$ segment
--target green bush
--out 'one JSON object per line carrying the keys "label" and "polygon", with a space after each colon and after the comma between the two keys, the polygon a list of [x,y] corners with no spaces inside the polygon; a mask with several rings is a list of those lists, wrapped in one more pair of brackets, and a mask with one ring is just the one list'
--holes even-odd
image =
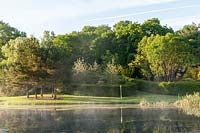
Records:
{"label": "green bush", "polygon": [[190,78],[194,80],[200,80],[200,66],[198,67],[192,67],[188,68],[188,69],[185,75],[184,74],[184,78]]}
{"label": "green bush", "polygon": [[133,82],[136,84],[137,90],[149,92],[154,93],[163,94],[178,95],[193,94],[195,92],[200,92],[200,81],[186,81],[170,82],[156,82],[141,80],[134,80]]}
{"label": "green bush", "polygon": [[166,93],[163,88],[159,86],[157,82],[153,82],[149,81],[136,79],[137,80],[132,81],[136,84],[137,90],[142,91],[149,92],[153,93],[166,94]]}
{"label": "green bush", "polygon": [[[94,96],[106,96],[119,97],[120,95],[120,86],[117,84],[113,85],[109,84],[99,84],[101,85],[95,84],[72,84],[68,86],[67,89],[65,89],[64,93],[76,95]],[[133,95],[137,92],[136,91],[135,87],[136,88],[134,83],[128,83],[130,84],[126,84],[122,85],[122,92],[123,96],[128,96]]]}
{"label": "green bush", "polygon": [[169,84],[165,86],[169,93],[170,94],[177,94],[175,95],[180,94],[178,95],[193,94],[195,92],[200,92],[200,82],[198,81],[182,81],[180,82],[174,82]]}
{"label": "green bush", "polygon": [[[179,95],[192,94],[195,92],[200,92],[200,81],[188,81],[168,82],[155,82],[137,79],[133,79],[131,80],[127,80],[125,84],[122,86],[123,96],[128,96],[135,95],[137,91],[141,91],[153,93],[158,94]],[[82,84],[78,83],[80,84],[72,84],[68,85],[65,89],[64,88],[62,93],[64,93],[76,95],[97,96],[108,96],[119,97],[120,95],[120,89],[119,84],[113,84],[115,85],[107,84]]]}

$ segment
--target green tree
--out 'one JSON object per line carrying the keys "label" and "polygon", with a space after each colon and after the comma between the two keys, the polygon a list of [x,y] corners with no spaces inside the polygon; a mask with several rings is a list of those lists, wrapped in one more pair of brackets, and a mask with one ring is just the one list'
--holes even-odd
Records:
{"label": "green tree", "polygon": [[94,26],[85,26],[82,28],[82,32],[86,32],[93,33],[96,29],[96,27]]}
{"label": "green tree", "polygon": [[23,37],[19,37],[14,40],[9,41],[6,45],[2,47],[2,51],[4,58],[3,62],[1,60],[1,65],[4,69],[5,74],[4,79],[5,77],[5,85],[3,91],[5,93],[10,95],[17,94],[24,94],[29,91],[30,87],[35,88],[33,87],[37,85],[37,75],[40,70],[39,67],[40,58],[38,57],[38,53],[39,43],[37,39],[33,37],[27,38]]}
{"label": "green tree", "polygon": [[95,54],[95,60],[99,63],[101,64],[105,62],[107,63],[106,60],[104,60],[105,55],[106,57],[107,51],[110,51],[111,54],[114,54],[115,52],[115,46],[116,48],[114,41],[114,32],[110,29],[106,30],[108,31],[103,32],[94,39],[92,43],[91,51],[94,56]]}
{"label": "green tree", "polygon": [[24,32],[22,32],[15,28],[10,26],[9,24],[5,23],[2,21],[0,21],[0,46],[2,46],[6,44],[6,42],[7,44],[9,40],[14,39],[18,37],[25,37],[26,35],[26,33]]}
{"label": "green tree", "polygon": [[140,24],[136,22],[132,23],[131,21],[121,21],[114,25],[115,38],[116,42],[116,51],[115,51],[118,55],[118,63],[125,67],[133,60],[135,60],[135,55],[137,52],[138,44],[142,39],[145,36],[149,36],[158,34],[160,35],[164,35],[167,33],[172,33],[174,32],[172,28],[168,28],[167,26],[162,26],[160,23],[159,19],[155,18],[147,20],[144,23]]}
{"label": "green tree", "polygon": [[[64,76],[66,69],[67,65],[67,61],[68,53],[67,54],[68,49],[66,49],[65,45],[56,43],[55,45],[54,40],[55,36],[53,32],[45,31],[42,39],[40,45],[40,52],[39,52],[41,59],[41,67],[43,68],[44,72],[41,79],[42,83],[46,80],[46,84],[52,88],[52,95],[56,100],[56,88],[62,86],[62,81],[64,80],[65,74]],[[45,84],[44,86],[46,86]]]}
{"label": "green tree", "polygon": [[[118,55],[118,59],[117,63],[118,63],[123,66],[127,66],[128,62],[135,59],[130,57],[135,57],[130,55],[135,54],[136,54],[136,51],[138,43],[142,38],[142,32],[141,25],[138,23],[137,22],[133,23],[130,21],[120,21],[120,22],[114,25],[114,29],[116,41],[116,51],[115,51]],[[129,61],[128,59],[129,57]]]}
{"label": "green tree", "polygon": [[178,35],[182,36],[182,37],[185,41],[187,43],[194,48],[194,53],[195,59],[193,63],[194,68],[195,67],[198,67],[200,64],[200,38],[199,26],[196,24],[194,23],[190,25],[185,25],[182,29],[176,32]]}
{"label": "green tree", "polygon": [[192,53],[192,49],[189,45],[184,42],[180,36],[169,33],[164,36],[157,35],[153,35],[149,37],[144,37],[142,41],[139,44],[138,53],[138,57],[137,57],[141,67],[146,71],[149,72],[149,70],[151,71],[154,76],[157,80],[170,81],[175,81],[178,76],[182,77],[184,73],[185,73],[193,58]]}
{"label": "green tree", "polygon": [[164,35],[168,33],[174,33],[173,29],[169,27],[169,29],[167,26],[163,26],[160,24],[160,20],[157,18],[153,18],[151,19],[146,20],[142,25],[141,24],[142,30],[144,35],[149,37],[150,36],[153,34],[154,35],[158,34],[160,35]]}

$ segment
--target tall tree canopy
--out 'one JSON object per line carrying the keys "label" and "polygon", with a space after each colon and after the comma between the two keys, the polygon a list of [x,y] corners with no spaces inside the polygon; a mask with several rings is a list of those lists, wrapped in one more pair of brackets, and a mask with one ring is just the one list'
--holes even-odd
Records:
{"label": "tall tree canopy", "polygon": [[[156,18],[146,20],[142,23],[129,21],[127,20],[116,23],[112,28],[107,25],[91,26],[84,26],[82,30],[60,35],[55,35],[54,32],[45,31],[43,37],[39,40],[34,37],[26,37],[26,34],[13,27],[1,21],[0,22],[0,61],[1,65],[0,78],[3,91],[8,94],[15,93],[22,94],[29,88],[51,88],[55,93],[55,88],[64,88],[66,84],[73,83],[73,70],[74,62],[80,65],[80,63],[75,61],[84,58],[84,63],[88,64],[87,72],[81,75],[88,81],[84,83],[97,83],[98,80],[108,83],[108,79],[104,78],[104,71],[108,70],[107,68],[114,64],[114,68],[120,73],[115,74],[117,78],[121,73],[122,77],[140,78],[144,78],[151,80],[174,81],[181,78],[185,74],[186,70],[191,72],[187,75],[192,75],[193,79],[199,79],[200,67],[200,38],[199,25],[193,23],[193,24],[184,26],[181,30],[174,32],[173,29],[165,25],[161,25],[160,21]],[[98,67],[97,71],[93,70]],[[79,79],[81,76],[76,75]],[[115,63],[112,63],[114,59]]]}
{"label": "tall tree canopy", "polygon": [[183,27],[184,28],[178,31],[177,32],[178,35],[182,36],[183,39],[191,46],[195,49],[194,52],[195,59],[193,65],[196,66],[194,65],[200,66],[200,35],[199,26],[196,24],[194,23],[190,25],[186,25]]}
{"label": "tall tree canopy", "polygon": [[[36,79],[37,79],[39,75],[38,74],[40,70],[39,67],[40,58],[38,57],[39,49],[39,42],[36,38],[32,37],[30,38],[20,37],[10,41],[6,45],[2,47],[2,52],[5,59],[1,62],[1,65],[4,69],[5,75],[3,75],[5,84],[4,83],[4,87],[3,91],[6,93],[11,93],[12,95],[12,92],[17,93],[18,91],[22,93],[26,92],[25,87],[27,90],[27,86],[32,86],[36,84]],[[13,90],[16,89],[16,91]]]}
{"label": "tall tree canopy", "polygon": [[146,20],[142,25],[142,30],[145,36],[149,36],[148,37],[152,35],[152,34],[154,35],[158,34],[160,35],[164,35],[168,33],[172,33],[174,32],[172,28],[166,26],[162,26],[160,23],[160,20],[157,18],[151,18],[153,19]]}
{"label": "tall tree canopy", "polygon": [[41,64],[42,68],[46,71],[43,74],[42,82],[44,86],[49,86],[49,88],[52,88],[55,93],[55,88],[62,86],[63,83],[62,83],[65,77],[65,75],[68,71],[66,69],[68,66],[68,62],[67,57],[69,57],[68,51],[68,47],[64,44],[61,42],[59,45],[58,40],[59,39],[54,40],[55,38],[54,32],[46,31],[45,31],[42,39],[40,45],[40,50],[39,55],[41,59]]}
{"label": "tall tree canopy", "polygon": [[139,44],[138,50],[137,61],[139,61],[139,63],[142,70],[143,68],[144,74],[152,75],[150,74],[152,73],[155,79],[167,81],[172,81],[176,80],[177,76],[182,76],[182,72],[183,74],[187,69],[187,68],[192,61],[193,57],[192,52],[192,48],[187,44],[185,42],[180,36],[173,34],[169,33],[164,36],[156,35],[152,35],[149,37],[144,37]]}
{"label": "tall tree canopy", "polygon": [[2,21],[0,21],[0,46],[2,46],[6,44],[9,40],[14,39],[18,37],[25,37],[26,35],[26,33],[24,32],[22,32],[15,28],[10,26],[9,24],[5,23]]}

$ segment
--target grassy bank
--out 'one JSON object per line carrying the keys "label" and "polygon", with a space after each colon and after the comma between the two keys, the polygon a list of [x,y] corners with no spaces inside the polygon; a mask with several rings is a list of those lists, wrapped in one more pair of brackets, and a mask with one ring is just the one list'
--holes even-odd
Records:
{"label": "grassy bank", "polygon": [[[137,92],[135,95],[127,97],[123,97],[122,101],[119,97],[101,97],[87,96],[83,96],[65,95],[61,95],[57,96],[61,99],[57,100],[37,100],[33,98],[31,98],[27,99],[26,96],[8,97],[1,97],[0,100],[0,105],[56,105],[75,104],[116,104],[120,103],[127,104],[139,104],[141,100],[145,99],[151,102],[162,102],[160,101],[167,102],[175,102],[178,98],[177,96],[173,96],[156,94],[149,93],[143,92]],[[44,97],[50,97],[50,95],[44,95]],[[32,97],[34,97],[33,95]]]}

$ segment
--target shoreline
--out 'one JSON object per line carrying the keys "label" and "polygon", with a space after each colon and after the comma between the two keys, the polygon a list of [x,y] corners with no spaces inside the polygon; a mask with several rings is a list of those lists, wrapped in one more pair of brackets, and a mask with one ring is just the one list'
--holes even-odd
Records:
{"label": "shoreline", "polygon": [[144,107],[139,105],[141,104],[119,104],[113,103],[107,104],[109,103],[104,104],[100,103],[102,104],[97,103],[99,104],[93,103],[94,104],[88,103],[90,104],[74,104],[56,105],[0,105],[0,111],[1,109],[24,110],[38,110],[55,111],[70,110],[87,109],[107,109],[128,108],[140,108],[145,110],[146,109],[177,109],[177,107],[176,106],[172,106],[172,104],[171,104],[164,106],[148,106]]}
{"label": "shoreline", "polygon": [[64,110],[68,110],[85,109],[108,109],[125,108],[140,108],[139,104],[117,104],[113,103],[109,104],[99,104],[93,103],[95,104],[88,103],[90,104],[74,104],[58,105],[0,105],[0,111],[1,109],[5,109],[22,110],[50,110],[48,111],[53,110],[59,111]]}

